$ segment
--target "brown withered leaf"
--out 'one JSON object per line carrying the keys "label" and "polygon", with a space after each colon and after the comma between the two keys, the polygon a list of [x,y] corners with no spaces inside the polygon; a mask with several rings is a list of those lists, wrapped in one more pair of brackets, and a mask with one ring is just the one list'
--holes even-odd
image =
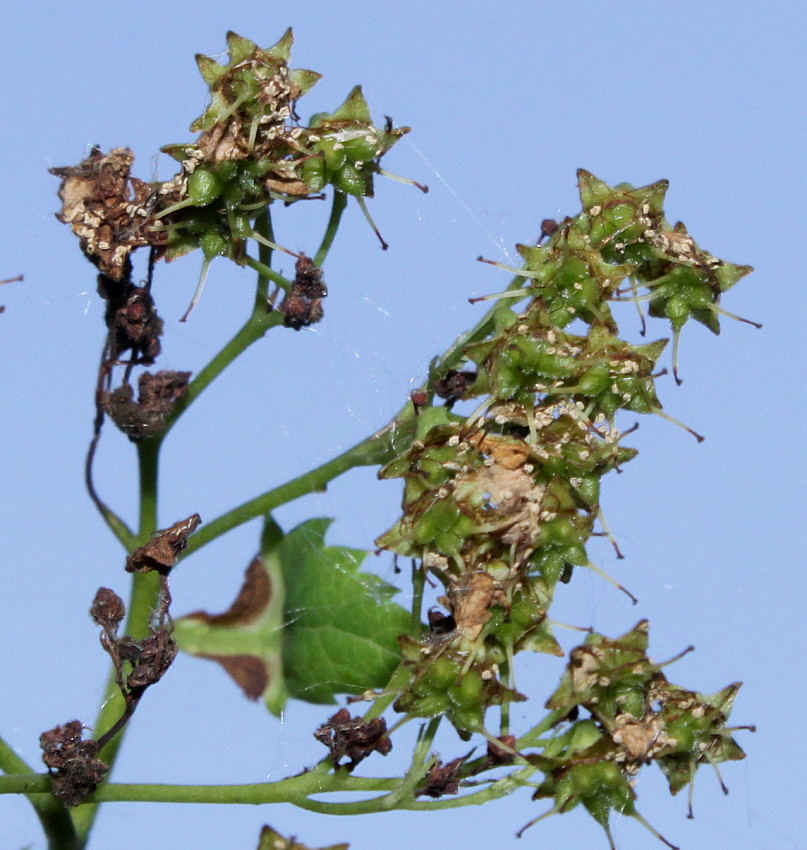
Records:
{"label": "brown withered leaf", "polygon": [[[272,593],[271,580],[260,556],[256,556],[247,568],[243,583],[234,601],[227,610],[219,614],[210,614],[205,611],[197,611],[182,617],[184,621],[197,621],[208,626],[229,627],[246,627],[260,619],[268,607]],[[200,657],[215,661],[220,664],[249,699],[256,700],[262,696],[269,684],[270,674],[264,661],[256,655],[244,654],[214,654],[201,652],[196,654]]]}
{"label": "brown withered leaf", "polygon": [[116,281],[123,279],[129,256],[134,249],[151,244],[146,229],[149,218],[148,207],[154,191],[150,185],[129,175],[135,156],[129,148],[116,148],[104,155],[98,147],[94,147],[88,158],[75,167],[50,168],[50,173],[63,179],[58,194],[63,203],[61,212],[56,215],[59,220],[69,225],[80,241],[82,252],[106,275]]}
{"label": "brown withered leaf", "polygon": [[258,700],[265,692],[269,684],[269,675],[266,664],[257,656],[246,654],[223,655],[205,654],[200,653],[197,657],[203,658],[217,662],[239,687],[247,698],[254,701]]}
{"label": "brown withered leaf", "polygon": [[222,613],[213,615],[203,611],[199,611],[186,615],[185,619],[194,619],[199,620],[209,625],[228,626],[247,626],[259,618],[269,602],[271,594],[271,582],[260,556],[256,556],[249,565],[246,571],[243,583],[235,599],[228,609]]}
{"label": "brown withered leaf", "polygon": [[127,558],[125,567],[128,572],[145,572],[156,571],[163,575],[167,575],[176,563],[181,553],[187,545],[187,539],[200,524],[202,520],[198,514],[194,514],[184,520],[179,521],[167,529],[158,531],[147,544],[133,551]]}

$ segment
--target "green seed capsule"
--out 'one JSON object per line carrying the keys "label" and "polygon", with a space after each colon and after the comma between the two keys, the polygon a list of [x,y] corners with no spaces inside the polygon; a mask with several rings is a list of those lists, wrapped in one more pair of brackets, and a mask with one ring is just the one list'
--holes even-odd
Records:
{"label": "green seed capsule", "polygon": [[478,729],[483,725],[484,713],[481,706],[469,708],[467,707],[456,707],[452,709],[449,716],[452,722],[458,729],[467,730],[474,730]]}
{"label": "green seed capsule", "polygon": [[223,160],[214,167],[213,172],[221,181],[223,184],[231,180],[235,177],[238,170],[238,163],[232,160]]}
{"label": "green seed capsule", "polygon": [[245,189],[243,185],[237,180],[232,180],[225,185],[221,193],[222,200],[228,209],[233,209],[240,205],[244,199]]}
{"label": "green seed capsule", "polygon": [[208,231],[200,238],[200,243],[205,259],[209,260],[217,256],[223,255],[227,253],[227,241],[218,233],[214,231]]}
{"label": "green seed capsule", "polygon": [[325,159],[321,157],[313,157],[304,162],[302,168],[302,178],[308,188],[312,192],[318,192],[327,184],[327,171]]}
{"label": "green seed capsule", "polygon": [[367,162],[373,159],[377,155],[378,145],[377,139],[372,145],[366,136],[355,138],[344,142],[344,149],[347,161],[352,163],[361,162]]}
{"label": "green seed capsule", "polygon": [[466,708],[474,708],[481,703],[482,697],[483,681],[480,674],[473,670],[469,670],[462,678],[459,683],[450,687],[449,692],[450,698],[457,704]]}
{"label": "green seed capsule", "polygon": [[187,190],[187,196],[192,201],[195,206],[205,206],[213,202],[219,195],[223,187],[221,180],[211,172],[204,168],[198,168],[188,177]]}
{"label": "green seed capsule", "polygon": [[609,385],[610,381],[610,372],[608,366],[596,366],[586,370],[580,378],[578,384],[580,391],[587,396],[592,397],[597,396],[603,392]]}
{"label": "green seed capsule", "polygon": [[458,666],[449,659],[444,657],[440,657],[433,662],[423,674],[423,682],[436,690],[444,690],[455,681],[459,672]]}
{"label": "green seed capsule", "polygon": [[328,168],[333,171],[340,169],[346,162],[346,156],[343,144],[332,139],[322,139],[319,146],[325,158]]}
{"label": "green seed capsule", "polygon": [[349,163],[345,163],[339,171],[334,176],[333,182],[337,189],[347,194],[359,197],[366,195],[368,192],[368,185],[367,176]]}

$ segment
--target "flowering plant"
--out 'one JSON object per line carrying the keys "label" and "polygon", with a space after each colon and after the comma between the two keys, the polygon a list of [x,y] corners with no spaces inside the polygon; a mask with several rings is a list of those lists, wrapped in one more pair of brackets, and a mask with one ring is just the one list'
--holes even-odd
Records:
{"label": "flowering plant", "polygon": [[[527,825],[581,805],[601,825],[612,849],[611,813],[635,817],[668,846],[636,809],[635,778],[643,768],[657,762],[674,794],[692,785],[697,768],[744,758],[728,720],[740,684],[706,695],[674,683],[648,654],[649,624],[643,619],[615,638],[589,631],[565,658],[550,611],[556,595],[584,568],[612,581],[588,556],[590,537],[610,534],[600,502],[601,478],[632,461],[638,452],[623,442],[636,426],[621,427],[624,413],[658,415],[703,438],[665,412],[656,389],[667,339],[633,344],[622,338],[615,304],[634,302],[644,336],[648,318],[670,322],[673,375],[679,384],[678,338],[690,319],[718,333],[723,295],[752,269],[716,258],[664,215],[665,180],[644,187],[610,186],[583,169],[577,172],[582,211],[561,221],[544,220],[537,243],[516,246],[523,263],[504,292],[471,301],[490,303],[482,318],[429,364],[428,375],[383,428],[317,468],[271,488],[211,520],[192,513],[161,529],[158,520],[158,462],[164,438],[198,397],[247,348],[276,327],[298,331],[321,320],[328,291],[323,267],[351,197],[387,248],[365,204],[382,175],[426,188],[387,172],[380,162],[406,131],[387,118],[377,126],[358,86],[336,110],[301,121],[298,104],[320,75],[290,67],[291,31],[268,50],[230,32],[228,64],[196,56],[211,102],[191,128],[197,139],[163,148],[180,166],[174,178],[148,183],[131,175],[134,156],[127,148],[92,152],[78,166],[59,168],[61,213],[97,271],[107,330],[95,389],[95,424],[85,472],[89,495],[126,552],[124,567],[132,576],[128,604],[112,588],[99,588],[90,611],[112,665],[107,691],[91,730],[75,719],[41,733],[45,774],[37,774],[0,738],[0,790],[28,794],[53,848],[86,848],[99,804],[125,800],[292,803],[312,811],[360,814],[398,809],[427,810],[486,802],[526,787],[545,806]],[[286,779],[245,786],[120,786],[108,780],[131,718],[149,688],[166,678],[179,651],[218,661],[245,695],[279,715],[291,700],[347,703],[311,732],[328,750],[316,767]],[[235,337],[195,376],[179,370],[144,371],[159,359],[165,327],[156,307],[156,278],[162,264],[201,251],[201,277],[183,322],[199,299],[213,259],[221,257],[258,274],[252,312]],[[378,467],[380,478],[403,480],[402,515],[374,544],[411,561],[412,604],[407,610],[394,599],[398,588],[361,568],[367,551],[325,543],[330,520],[317,518],[283,530],[272,512],[358,466]],[[180,561],[244,522],[262,517],[263,529],[236,600],[222,613],[196,612],[175,619],[169,574]],[[104,420],[109,419],[136,447],[140,473],[140,523],[133,530],[97,492],[92,471]],[[332,209],[320,243],[307,254],[277,244],[272,220],[291,205],[329,197]],[[525,728],[513,722],[511,704],[528,701],[517,680],[519,658],[535,652],[564,658],[557,685]],[[408,765],[401,776],[357,776],[357,765],[391,752],[398,729],[411,720],[422,725]],[[486,748],[448,759],[434,751],[440,724]],[[258,847],[303,847],[266,826]],[[148,254],[146,282],[135,284],[132,256],[141,248]],[[295,257],[293,279],[272,267],[277,252]],[[321,796],[349,791],[371,793],[359,802],[322,801]],[[439,587],[436,604],[424,612],[427,585]]]}

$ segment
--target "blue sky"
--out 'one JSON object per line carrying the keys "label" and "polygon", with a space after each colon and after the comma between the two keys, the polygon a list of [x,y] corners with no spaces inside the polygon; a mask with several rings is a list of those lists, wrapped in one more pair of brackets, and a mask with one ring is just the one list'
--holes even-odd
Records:
{"label": "blue sky", "polygon": [[[637,610],[596,577],[577,576],[553,615],[617,635],[648,616],[653,658],[668,658],[691,642],[697,646],[670,674],[680,684],[707,692],[743,679],[733,719],[760,727],[740,740],[749,758],[723,770],[732,794],[725,799],[706,770],[697,779],[695,821],[652,771],[640,780],[640,810],[663,834],[688,850],[805,848],[803,824],[803,637],[804,321],[804,38],[807,16],[801,3],[407,2],[197,4],[25,4],[9,0],[4,17],[1,184],[5,198],[0,279],[24,273],[25,281],[0,288],[0,460],[4,591],[0,596],[0,734],[30,760],[38,763],[38,735],[60,721],[93,718],[106,666],[86,610],[99,584],[125,588],[120,549],[94,512],[82,486],[82,465],[91,427],[94,372],[102,343],[102,306],[94,291],[94,275],[67,229],[55,222],[57,184],[47,168],[78,163],[91,145],[132,147],[143,179],[174,173],[159,147],[191,138],[187,126],[205,106],[193,54],[222,54],[228,29],[268,46],[292,25],[297,39],[292,63],[326,75],[303,104],[303,115],[333,108],[360,82],[374,113],[414,127],[384,164],[431,186],[427,196],[395,183],[382,183],[370,207],[391,248],[384,254],[354,206],[325,268],[330,294],[326,318],[316,329],[258,344],[193,410],[165,447],[162,523],[195,511],[210,516],[324,460],[385,424],[440,350],[479,315],[466,298],[502,288],[508,276],[474,261],[478,254],[513,262],[513,244],[536,237],[540,219],[576,213],[575,170],[582,166],[610,183],[670,180],[667,217],[684,220],[701,246],[726,260],[757,267],[725,300],[726,308],[765,324],[762,331],[725,320],[721,337],[688,327],[681,344],[682,386],[661,382],[664,407],[708,437],[701,445],[666,422],[645,421],[633,440],[642,456],[605,489],[604,508],[627,559],[617,564],[604,544],[598,560],[641,599]],[[580,812],[549,820],[517,842],[513,833],[537,812],[525,792],[484,810],[334,820],[289,808],[107,806],[93,848],[254,847],[263,822],[316,847],[346,839],[353,849],[445,847],[606,846],[597,827]],[[328,715],[328,708],[292,704],[281,723],[242,698],[213,665],[182,657],[138,712],[115,777],[120,781],[245,782],[294,773],[322,755],[309,732]],[[252,275],[214,263],[203,299],[186,326],[177,324],[196,284],[196,256],[159,270],[159,307],[167,323],[164,368],[198,370],[239,325],[251,305]],[[365,471],[278,514],[286,527],[314,515],[337,516],[331,540],[365,548],[395,520],[400,492]],[[183,563],[172,584],[177,612],[226,607],[258,542],[254,522]],[[135,519],[135,461],[129,443],[107,427],[99,458],[98,487],[125,517]],[[0,798],[3,847],[43,847],[38,826],[25,801]],[[307,248],[309,211],[293,208],[277,236],[293,249]],[[620,850],[655,845],[631,820],[613,825]],[[536,665],[536,694],[546,696],[558,671]],[[379,558],[374,568],[391,580],[391,563]]]}

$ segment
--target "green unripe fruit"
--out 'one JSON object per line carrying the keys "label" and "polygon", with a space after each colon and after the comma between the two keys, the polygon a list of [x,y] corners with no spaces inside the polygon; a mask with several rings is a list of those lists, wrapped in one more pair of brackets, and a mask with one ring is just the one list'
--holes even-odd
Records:
{"label": "green unripe fruit", "polygon": [[582,543],[578,541],[563,547],[560,551],[563,560],[567,563],[578,566],[584,566],[588,564],[589,560],[585,548]]}
{"label": "green unripe fruit", "polygon": [[205,259],[209,260],[217,256],[226,254],[228,245],[227,241],[218,233],[214,231],[207,231],[201,236],[200,243]]}
{"label": "green unripe fruit", "polygon": [[338,171],[346,162],[346,156],[343,144],[332,139],[323,138],[320,142],[319,147],[324,155],[326,163],[330,171]]}
{"label": "green unripe fruit", "polygon": [[[503,646],[499,642],[493,643],[489,642],[485,644],[485,650],[486,662],[492,665],[503,665],[507,660],[507,655]],[[509,624],[502,624],[501,628]]]}
{"label": "green unripe fruit", "polygon": [[691,752],[695,746],[697,738],[696,730],[693,729],[691,724],[684,719],[666,724],[665,730],[668,736],[677,742],[676,751],[681,752]]}
{"label": "green unripe fruit", "polygon": [[351,163],[346,163],[335,173],[333,182],[337,189],[347,194],[360,197],[368,194],[368,179],[366,174],[358,170]]}
{"label": "green unripe fruit", "polygon": [[213,172],[218,179],[223,183],[229,182],[231,180],[235,177],[238,171],[238,163],[232,160],[223,160],[214,167]]}
{"label": "green unripe fruit", "polygon": [[544,524],[542,528],[542,537],[547,542],[567,545],[579,542],[579,532],[569,520],[565,519],[556,519]]}
{"label": "green unripe fruit", "polygon": [[369,141],[367,135],[344,141],[344,150],[347,161],[352,163],[361,162],[367,162],[377,157],[378,147],[377,139],[373,145]]}
{"label": "green unripe fruit", "polygon": [[524,628],[532,624],[537,614],[535,602],[527,596],[521,596],[521,598],[514,602],[510,610],[510,621],[515,625]]}
{"label": "green unripe fruit", "polygon": [[445,690],[456,681],[459,670],[458,666],[448,658],[444,657],[439,657],[427,668],[422,677],[421,681],[429,687],[439,690]]}
{"label": "green unripe fruit", "polygon": [[302,169],[302,178],[308,188],[312,192],[319,192],[327,183],[327,171],[325,159],[318,156],[307,159],[303,164]]}
{"label": "green unripe fruit", "polygon": [[480,705],[482,701],[482,697],[483,681],[480,674],[474,670],[469,670],[458,683],[450,687],[448,692],[452,702],[460,706],[467,707],[472,707]]}
{"label": "green unripe fruit", "polygon": [[451,704],[448,695],[444,692],[435,692],[417,699],[411,707],[404,709],[415,716],[427,717],[431,717],[445,712],[449,709]]}
{"label": "green unripe fruit", "polygon": [[221,197],[225,206],[229,209],[234,209],[242,203],[245,193],[245,189],[241,183],[237,180],[233,180],[226,183],[221,193]]}
{"label": "green unripe fruit", "polygon": [[669,298],[664,306],[664,314],[673,322],[679,321],[688,317],[690,310],[689,306],[683,298],[677,296],[673,296]]}
{"label": "green unripe fruit", "polygon": [[453,708],[450,713],[450,718],[452,722],[458,729],[471,731],[479,729],[483,723],[484,712],[480,705],[478,708],[458,707]]}
{"label": "green unripe fruit", "polygon": [[199,167],[193,173],[189,175],[187,185],[187,198],[192,201],[194,206],[205,206],[211,203],[218,197],[222,190],[223,186],[222,182],[217,176],[207,169]]}
{"label": "green unripe fruit", "polygon": [[605,365],[593,367],[584,372],[578,381],[579,391],[587,396],[596,396],[600,394],[608,388],[611,378],[609,368]]}

